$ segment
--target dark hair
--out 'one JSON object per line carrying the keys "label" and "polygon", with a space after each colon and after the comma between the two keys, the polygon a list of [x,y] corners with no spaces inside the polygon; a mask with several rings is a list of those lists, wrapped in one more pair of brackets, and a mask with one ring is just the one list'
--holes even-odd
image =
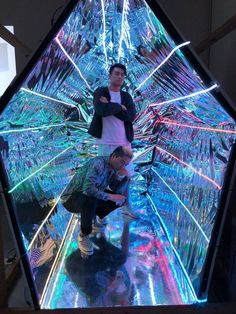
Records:
{"label": "dark hair", "polygon": [[119,68],[123,70],[125,75],[127,75],[127,71],[125,65],[124,65],[120,63],[116,63],[112,65],[109,70],[109,74],[113,74],[112,73],[115,67]]}
{"label": "dark hair", "polygon": [[132,151],[128,148],[123,146],[118,146],[111,154],[110,156],[116,155],[114,156],[119,157],[123,157],[125,156],[131,159],[132,159],[133,155]]}
{"label": "dark hair", "polygon": [[140,45],[137,47],[137,51],[139,55],[143,56],[143,54],[141,50],[142,49],[146,50],[147,51],[148,51],[146,47],[142,45]]}

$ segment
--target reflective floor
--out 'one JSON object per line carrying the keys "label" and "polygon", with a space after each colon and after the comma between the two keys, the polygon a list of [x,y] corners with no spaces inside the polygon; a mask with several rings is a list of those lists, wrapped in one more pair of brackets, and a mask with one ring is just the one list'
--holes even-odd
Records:
{"label": "reflective floor", "polygon": [[122,216],[120,208],[109,215],[106,231],[106,237],[92,237],[95,249],[94,255],[85,260],[81,258],[78,248],[77,239],[79,227],[79,217],[73,215],[64,246],[58,260],[57,266],[52,276],[46,292],[42,297],[41,308],[66,308],[120,306],[127,306],[169,304],[190,304],[196,302],[195,295],[188,280],[183,271],[177,257],[175,255],[163,229],[160,224],[148,197],[143,193],[145,185],[142,176],[138,175],[133,181],[131,189],[131,201],[133,210],[139,213],[139,220],[130,220]]}

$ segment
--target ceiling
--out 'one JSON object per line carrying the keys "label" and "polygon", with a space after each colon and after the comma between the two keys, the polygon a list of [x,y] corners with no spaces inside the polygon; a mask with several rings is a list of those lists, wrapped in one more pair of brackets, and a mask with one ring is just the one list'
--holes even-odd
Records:
{"label": "ceiling", "polygon": [[[160,5],[163,7],[169,17],[185,39],[190,40],[193,48],[210,34],[223,24],[236,13],[236,5],[234,0],[220,1],[222,0],[174,0],[159,0]],[[52,24],[59,16],[65,6],[70,1],[62,0],[39,1],[37,0],[1,0],[0,5],[0,24],[5,25],[13,25],[15,30],[15,35],[27,46],[34,52],[42,41],[50,29]],[[236,103],[236,91],[234,81],[234,76],[236,72],[236,62],[235,58],[236,50],[236,29],[230,33],[226,35],[208,49],[199,55],[201,59],[210,72],[233,102]],[[17,73],[20,73],[30,58],[30,55],[26,53],[19,48],[16,48]]]}

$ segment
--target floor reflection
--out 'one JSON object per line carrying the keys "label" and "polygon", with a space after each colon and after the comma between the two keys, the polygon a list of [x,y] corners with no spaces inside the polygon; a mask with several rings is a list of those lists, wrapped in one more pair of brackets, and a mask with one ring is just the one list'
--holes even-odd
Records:
{"label": "floor reflection", "polygon": [[165,235],[165,234],[144,193],[137,193],[137,182],[133,189],[135,198],[131,195],[133,209],[138,210],[141,219],[130,221],[124,220],[119,209],[109,215],[106,238],[93,238],[95,250],[94,255],[86,260],[82,259],[77,245],[78,227],[73,226],[73,233],[69,232],[70,238],[66,244],[56,270],[53,275],[46,294],[42,304],[42,308],[91,307],[124,306],[196,303],[191,289]]}

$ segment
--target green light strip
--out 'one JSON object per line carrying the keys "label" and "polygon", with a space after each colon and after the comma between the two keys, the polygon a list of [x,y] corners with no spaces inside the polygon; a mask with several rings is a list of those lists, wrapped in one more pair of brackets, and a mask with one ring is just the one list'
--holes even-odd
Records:
{"label": "green light strip", "polygon": [[45,129],[52,127],[56,127],[63,126],[67,125],[64,123],[60,123],[62,124],[57,124],[45,125],[36,127],[28,128],[16,129],[4,131],[0,131],[0,134],[6,134],[18,132],[32,131],[36,130]]}
{"label": "green light strip", "polygon": [[11,193],[24,182],[28,180],[28,179],[32,177],[37,173],[41,171],[42,169],[46,167],[53,161],[58,157],[63,154],[68,150],[72,148],[74,146],[70,146],[72,147],[69,147],[60,153],[49,161],[44,165],[37,170],[35,172],[31,174],[16,185],[10,190],[9,189],[8,193]]}

